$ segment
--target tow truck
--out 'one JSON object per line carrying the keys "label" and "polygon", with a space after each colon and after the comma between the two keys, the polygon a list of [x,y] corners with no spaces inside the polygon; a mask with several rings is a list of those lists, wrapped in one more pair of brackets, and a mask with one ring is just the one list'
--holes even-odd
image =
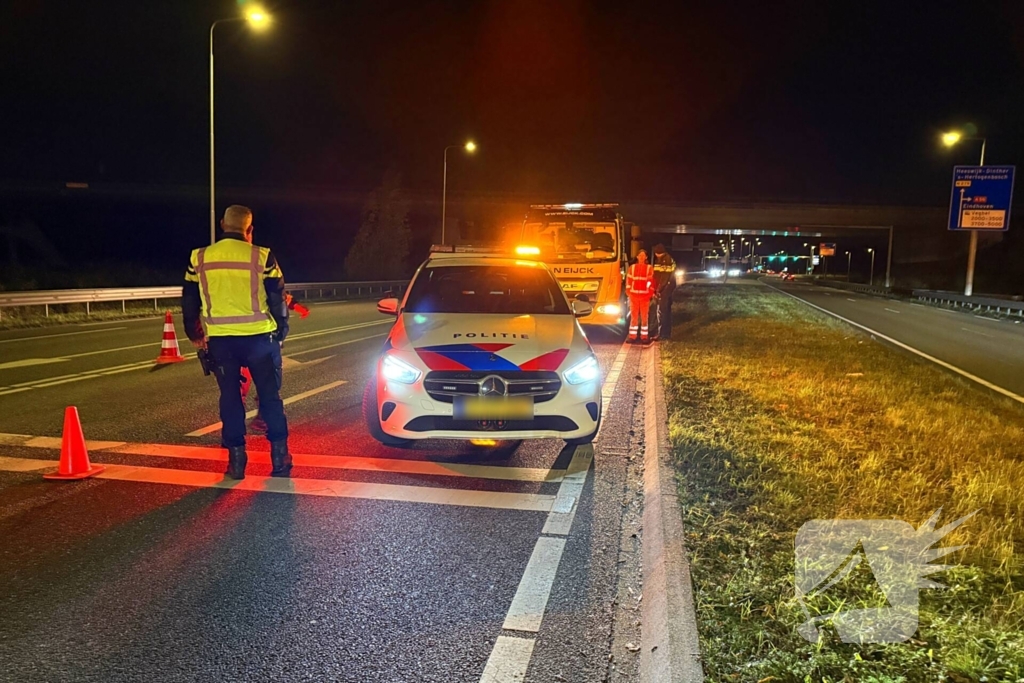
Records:
{"label": "tow truck", "polygon": [[584,325],[605,325],[624,329],[628,305],[624,287],[629,257],[627,225],[614,203],[531,204],[522,225],[516,249],[518,255],[539,260],[547,264],[568,296],[584,295],[593,306],[593,312],[579,320]]}

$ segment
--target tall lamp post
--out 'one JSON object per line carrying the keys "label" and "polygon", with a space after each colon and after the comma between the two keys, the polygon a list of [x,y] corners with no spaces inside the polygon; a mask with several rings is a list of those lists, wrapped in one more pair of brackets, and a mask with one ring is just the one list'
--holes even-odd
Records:
{"label": "tall lamp post", "polygon": [[[973,284],[978,238],[978,234],[977,230],[970,230],[970,235],[967,270],[966,274],[964,296],[971,296],[973,291]],[[945,146],[951,147],[964,140],[981,140],[981,145],[979,166],[984,166],[985,153],[986,149],[987,139],[983,137],[977,137],[965,136],[956,130],[942,134],[942,141]]]}
{"label": "tall lamp post", "polygon": [[[450,149],[458,148],[461,145],[448,145],[444,150],[443,194],[442,195],[442,224],[441,243],[446,245],[446,196],[447,174],[447,154]],[[471,154],[476,151],[477,146],[473,141],[469,141],[461,146],[466,152]]]}
{"label": "tall lamp post", "polygon": [[209,126],[210,148],[210,241],[212,245],[216,240],[215,172],[214,80],[214,29],[220,24],[239,21],[247,21],[251,27],[258,30],[266,27],[270,21],[270,16],[263,9],[256,6],[250,6],[246,11],[245,16],[220,19],[213,22],[210,27],[209,34]]}
{"label": "tall lamp post", "polygon": [[848,259],[847,282],[851,281],[850,280],[851,271],[852,255],[851,251],[846,251],[845,254],[847,255]]}
{"label": "tall lamp post", "polygon": [[807,243],[803,243],[805,247],[810,247],[810,257],[808,265],[808,274],[813,274],[814,264],[813,260],[814,258],[815,245]]}
{"label": "tall lamp post", "polygon": [[873,277],[875,261],[875,248],[868,248],[867,250],[871,255],[871,264],[869,276],[869,286],[873,286]]}

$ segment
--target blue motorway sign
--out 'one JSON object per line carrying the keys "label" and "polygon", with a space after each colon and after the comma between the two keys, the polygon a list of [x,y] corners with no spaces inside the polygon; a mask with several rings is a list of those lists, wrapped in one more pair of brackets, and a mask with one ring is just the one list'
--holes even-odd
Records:
{"label": "blue motorway sign", "polygon": [[976,230],[1007,231],[1009,225],[1015,166],[955,166],[954,171],[948,230]]}

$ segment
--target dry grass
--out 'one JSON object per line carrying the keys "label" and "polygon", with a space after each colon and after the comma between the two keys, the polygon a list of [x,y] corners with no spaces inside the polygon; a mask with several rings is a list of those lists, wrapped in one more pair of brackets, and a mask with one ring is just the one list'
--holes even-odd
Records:
{"label": "dry grass", "polygon": [[[712,680],[926,680],[1016,680],[1024,678],[1024,565],[1021,554],[1024,535],[1024,408],[909,356],[883,346],[820,313],[762,287],[706,286],[685,287],[674,340],[663,347],[672,439],[680,469],[705,652]],[[942,543],[970,546],[953,558],[964,566],[937,576],[952,589],[922,591],[921,628],[915,640],[905,644],[869,647],[805,642],[793,630],[803,619],[793,602],[793,541],[800,524],[815,518],[899,518],[918,526],[940,507],[943,523],[979,509],[979,514]]]}

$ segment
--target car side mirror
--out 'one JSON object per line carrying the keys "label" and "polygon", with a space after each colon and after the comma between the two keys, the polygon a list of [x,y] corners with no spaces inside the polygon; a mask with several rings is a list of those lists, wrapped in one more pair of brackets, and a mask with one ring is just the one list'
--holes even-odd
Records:
{"label": "car side mirror", "polygon": [[586,317],[592,313],[594,309],[592,304],[588,301],[577,298],[572,303],[572,308],[574,316],[578,318]]}
{"label": "car side mirror", "polygon": [[574,298],[575,300],[580,302],[591,303],[588,295],[584,293],[577,293]]}
{"label": "car side mirror", "polygon": [[397,316],[400,302],[397,298],[391,297],[378,301],[377,308],[378,312],[386,315]]}

